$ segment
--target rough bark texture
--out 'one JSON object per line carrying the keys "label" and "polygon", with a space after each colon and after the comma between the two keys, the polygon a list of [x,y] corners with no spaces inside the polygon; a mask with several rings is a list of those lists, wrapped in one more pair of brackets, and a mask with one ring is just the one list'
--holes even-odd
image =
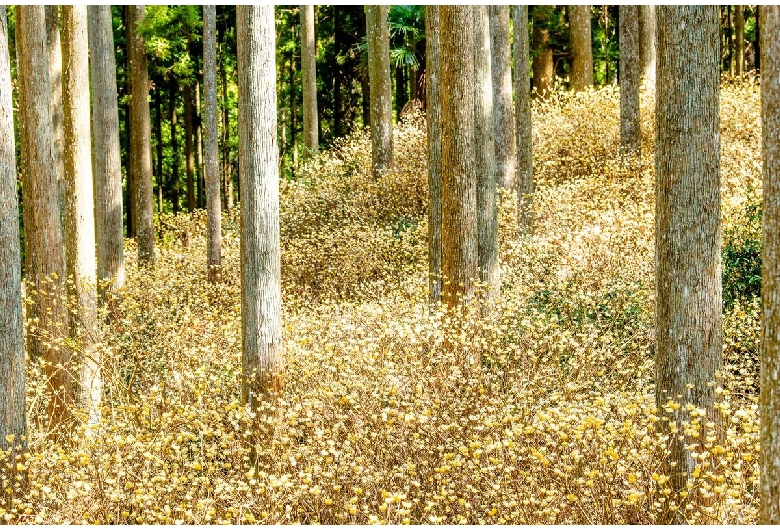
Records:
{"label": "rough bark texture", "polygon": [[519,224],[521,231],[529,232],[532,225],[532,198],[534,191],[532,143],[532,118],[530,96],[529,53],[529,42],[527,25],[528,17],[527,6],[513,6],[514,32],[514,65],[515,77],[514,81],[515,103],[517,159],[517,192]]}
{"label": "rough bark texture", "polygon": [[389,34],[387,18],[389,7],[366,5],[365,9],[367,29],[368,66],[370,83],[370,116],[372,144],[372,166],[375,174],[393,168],[392,92],[390,73]]}
{"label": "rough bark texture", "polygon": [[46,372],[52,397],[47,406],[48,416],[52,433],[60,425],[70,423],[71,415],[70,408],[74,400],[74,386],[68,370],[56,366],[68,366],[70,362],[70,349],[53,344],[54,340],[62,337],[68,331],[66,306],[58,301],[64,290],[65,266],[65,255],[59,203],[52,127],[51,98],[45,28],[44,6],[16,6],[16,36],[19,61],[18,65],[20,125],[22,143],[24,224],[25,228],[25,264],[26,278],[32,284],[28,294],[32,301],[28,310],[28,318],[40,320],[35,329],[28,329],[27,344],[30,357],[35,363],[41,358],[47,361]]}
{"label": "rough bark texture", "polygon": [[0,353],[0,434],[0,450],[7,450],[19,444],[22,453],[26,451],[26,441],[21,438],[26,435],[25,367],[23,317],[22,312],[21,269],[16,170],[12,91],[6,6],[0,4]]}
{"label": "rough bark texture", "polygon": [[434,307],[441,302],[441,261],[442,257],[441,226],[442,217],[441,192],[441,125],[440,80],[441,67],[439,9],[439,5],[427,5],[425,19],[426,29],[426,95],[427,105],[426,114],[427,130],[428,182],[429,290],[431,306]]}
{"label": "rough bark texture", "polygon": [[97,276],[100,281],[111,281],[107,289],[100,292],[103,299],[113,290],[121,288],[125,282],[125,273],[123,249],[123,219],[122,186],[116,70],[111,12],[110,6],[90,6],[88,10],[89,16],[89,37],[92,92],[92,166],[95,185],[95,213],[97,256]]}
{"label": "rough bark texture", "polygon": [[[700,451],[704,433],[699,437],[671,435],[670,428],[675,426],[682,432],[681,423],[691,421],[687,405],[706,410],[702,423],[717,419],[713,408],[714,386],[710,386],[722,364],[720,209],[720,141],[719,118],[718,6],[659,6],[657,11],[658,55],[656,110],[656,224],[655,247],[656,284],[656,398],[658,407],[671,421],[661,421],[660,425],[669,435],[669,454],[664,462],[673,492],[683,490],[697,463],[688,447]],[[681,405],[677,410],[664,410],[670,400]]]}
{"label": "rough bark texture", "polygon": [[128,47],[128,52],[130,75],[130,111],[132,125],[131,129],[130,154],[131,170],[135,184],[137,210],[135,214],[135,227],[138,245],[138,260],[140,265],[154,265],[155,259],[153,215],[154,209],[150,139],[151,133],[150,113],[148,99],[149,85],[145,42],[138,32],[138,26],[144,18],[145,10],[144,5],[128,6],[128,24],[130,36]]}
{"label": "rough bark texture", "polygon": [[89,54],[86,6],[62,6],[62,41],[64,65],[63,83],[64,135],[64,149],[66,196],[65,234],[66,238],[66,271],[74,282],[71,288],[79,306],[71,311],[69,318],[71,335],[79,341],[84,358],[80,360],[80,401],[88,412],[88,424],[93,425],[99,421],[99,408],[102,391],[99,363],[99,350],[94,348],[97,330],[96,251],[91,147],[89,68],[88,60]]}
{"label": "rough bark texture", "polygon": [[761,67],[763,190],[763,225],[762,292],[763,315],[760,396],[761,432],[761,495],[759,524],[780,524],[780,428],[780,6],[759,6],[761,30]]}
{"label": "rough bark texture", "polygon": [[638,7],[639,11],[639,48],[641,68],[642,83],[645,88],[651,89],[655,89],[656,75],[656,14],[654,5],[643,5]]}
{"label": "rough bark texture", "polygon": [[219,281],[221,273],[221,217],[220,184],[217,122],[218,118],[216,78],[217,67],[216,50],[216,6],[212,5],[203,6],[204,87],[204,170],[207,189],[206,197],[208,222],[207,245],[207,255],[208,277],[210,282],[215,283]]}
{"label": "rough bark texture", "polygon": [[490,300],[498,294],[500,288],[499,277],[498,244],[496,162],[496,149],[494,141],[494,110],[491,60],[491,28],[489,6],[474,6],[473,10],[474,38],[474,85],[475,89],[474,102],[474,169],[477,182],[477,231],[479,279],[486,287],[485,299]]}
{"label": "rough bark texture", "polygon": [[283,384],[283,350],[281,326],[280,248],[276,113],[277,109],[275,53],[274,11],[272,6],[237,6],[238,75],[239,103],[239,152],[241,199],[241,239],[243,366],[243,400],[254,410],[281,392]]}
{"label": "rough bark texture", "polygon": [[310,155],[317,152],[318,145],[318,120],[316,74],[316,50],[314,5],[300,5],[301,23],[301,59],[303,102],[303,133],[304,143]]}
{"label": "rough bark texture", "polygon": [[490,6],[490,31],[492,80],[493,92],[493,111],[497,183],[504,188],[514,190],[516,186],[516,148],[514,132],[515,128],[514,110],[512,100],[511,49],[511,43],[509,31],[509,6]]}
{"label": "rough bark texture", "polygon": [[57,185],[58,201],[60,206],[61,222],[64,231],[66,205],[65,200],[64,163],[63,153],[64,145],[63,116],[63,88],[62,71],[63,65],[59,25],[59,5],[46,5],[45,10],[46,38],[48,56],[49,74],[51,93],[51,109],[54,139],[54,155],[57,174]]}
{"label": "rough bark texture", "polygon": [[468,6],[440,6],[440,18],[441,86],[448,88],[441,93],[441,132],[442,244],[443,302],[451,308],[470,301],[474,293],[474,281],[479,278],[477,234],[477,190],[474,160],[474,120],[475,94],[474,53],[464,53],[474,48],[473,8]]}
{"label": "rough bark texture", "polygon": [[533,74],[533,86],[538,96],[545,97],[551,89],[554,72],[553,51],[549,44],[550,38],[549,31],[546,25],[549,23],[550,13],[554,6],[535,6],[533,10],[533,47],[534,53],[532,66]]}
{"label": "rough bark texture", "polygon": [[570,39],[572,52],[571,85],[571,89],[577,91],[585,89],[593,84],[593,63],[591,29],[591,5],[573,5],[569,7]]}
{"label": "rough bark texture", "polygon": [[745,53],[744,34],[745,28],[744,9],[744,5],[735,5],[734,20],[735,42],[735,54],[732,62],[735,64],[735,72],[736,76],[741,77],[744,73]]}
{"label": "rough bark texture", "polygon": [[187,183],[187,212],[192,213],[196,206],[195,183],[195,171],[193,141],[193,106],[192,87],[189,85],[184,85],[183,89],[184,115],[185,151],[186,185]]}
{"label": "rough bark texture", "polygon": [[620,56],[619,67],[620,97],[621,146],[625,153],[638,153],[641,143],[639,97],[640,71],[639,48],[639,7],[634,5],[619,5],[619,34]]}

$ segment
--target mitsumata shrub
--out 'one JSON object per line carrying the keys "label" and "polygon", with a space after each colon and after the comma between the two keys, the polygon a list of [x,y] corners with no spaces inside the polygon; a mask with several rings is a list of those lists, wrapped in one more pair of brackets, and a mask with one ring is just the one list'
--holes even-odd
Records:
{"label": "mitsumata shrub", "polygon": [[[500,198],[501,293],[484,318],[474,311],[456,315],[427,307],[426,142],[419,116],[395,128],[396,169],[375,180],[370,173],[370,138],[358,132],[306,164],[292,181],[280,183],[286,385],[268,438],[261,437],[240,401],[240,276],[238,211],[223,216],[223,284],[206,283],[205,212],[158,218],[158,262],[155,270],[137,268],[133,241],[127,241],[128,282],[116,301],[115,315],[103,323],[99,345],[105,393],[100,424],[52,443],[45,420],[46,384],[41,365],[31,365],[28,376],[29,451],[2,467],[4,495],[0,516],[11,523],[493,523],[625,524],[658,522],[666,511],[680,511],[690,523],[755,524],[759,481],[757,389],[758,304],[736,296],[724,309],[725,367],[716,384],[723,431],[704,439],[693,480],[684,491],[672,491],[660,466],[665,445],[659,428],[674,404],[657,409],[654,388],[654,185],[652,94],[642,94],[642,153],[631,160],[619,157],[619,93],[609,88],[573,95],[561,93],[533,108],[536,183],[534,235],[518,238],[514,194],[503,191]],[[745,225],[745,208],[760,198],[758,89],[747,82],[724,85],[722,93],[724,272],[727,292],[742,292],[753,283],[753,224]],[[192,237],[188,248],[177,237],[185,227]],[[248,463],[251,449],[259,457],[256,467]],[[63,348],[79,346],[52,336]],[[698,417],[686,430],[701,429]]]}

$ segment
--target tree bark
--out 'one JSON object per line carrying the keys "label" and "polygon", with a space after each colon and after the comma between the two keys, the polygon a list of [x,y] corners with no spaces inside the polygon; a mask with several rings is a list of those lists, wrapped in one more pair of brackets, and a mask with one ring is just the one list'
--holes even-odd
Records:
{"label": "tree bark", "polygon": [[440,78],[441,66],[439,5],[427,5],[425,18],[427,71],[426,88],[427,108],[426,112],[428,172],[428,204],[429,295],[431,307],[435,308],[441,301],[442,284],[441,277],[442,244],[441,235],[442,228],[441,177],[441,131]]}
{"label": "tree bark", "polygon": [[59,5],[46,5],[45,10],[45,17],[49,72],[51,92],[51,111],[53,123],[55,165],[57,173],[57,185],[58,201],[60,206],[61,224],[64,231],[66,206],[65,202],[64,161],[63,155],[64,143],[63,118],[63,106],[62,99],[63,91],[62,70],[63,66],[59,25]]}
{"label": "tree bark", "polygon": [[393,149],[392,106],[392,96],[390,74],[389,35],[387,19],[389,6],[374,6],[366,5],[365,9],[367,25],[367,45],[370,86],[370,100],[372,151],[372,168],[375,176],[381,172],[392,168],[394,164]]}
{"label": "tree bark", "polygon": [[511,190],[516,189],[516,167],[515,120],[512,99],[511,50],[509,30],[509,6],[490,6],[490,32],[492,81],[493,93],[493,121],[495,144],[494,152],[496,159],[496,178],[498,185]]}
{"label": "tree bark", "polygon": [[515,102],[517,161],[517,183],[518,220],[521,232],[529,232],[533,222],[532,211],[532,199],[534,191],[532,144],[532,118],[530,96],[529,56],[528,19],[528,13],[527,6],[513,6],[515,44],[514,55],[514,64],[515,78],[514,82]]}
{"label": "tree bark", "polygon": [[760,401],[761,493],[759,519],[759,524],[780,524],[780,422],[780,6],[759,6],[761,30],[761,65],[763,196],[762,303],[763,307]]}
{"label": "tree bark", "polygon": [[479,278],[477,234],[477,191],[474,161],[475,147],[474,122],[475,92],[474,53],[463,53],[474,48],[473,8],[469,6],[440,6],[441,86],[448,88],[442,92],[441,105],[442,166],[441,171],[442,205],[442,246],[443,302],[451,308],[471,302],[474,294],[474,281]]}
{"label": "tree bark", "polygon": [[[673,427],[684,433],[682,424],[693,420],[688,405],[705,410],[701,424],[717,420],[713,405],[715,376],[721,365],[722,332],[721,327],[720,168],[718,6],[659,6],[657,11],[658,55],[656,110],[656,220],[655,251],[656,275],[656,405],[670,419],[659,423],[669,437],[669,453],[664,462],[673,492],[684,490],[697,464],[690,451],[703,452],[704,432],[696,438],[671,433]],[[679,403],[679,408],[669,406],[668,402]]]}
{"label": "tree bark", "polygon": [[300,5],[301,29],[301,59],[303,98],[303,111],[304,143],[309,155],[317,153],[318,144],[318,120],[316,74],[316,50],[314,5]]}
{"label": "tree bark", "polygon": [[655,90],[656,72],[656,17],[654,5],[643,5],[638,7],[639,13],[639,48],[643,87]]}
{"label": "tree bark", "polygon": [[11,451],[17,454],[27,452],[26,434],[25,363],[21,281],[20,235],[18,215],[17,184],[11,74],[6,6],[0,7],[0,353],[0,442],[0,450],[7,451],[18,446],[18,451]]}
{"label": "tree bark", "polygon": [[536,91],[537,96],[545,98],[552,89],[552,82],[554,74],[553,51],[549,44],[550,38],[549,31],[547,25],[549,22],[550,12],[555,6],[535,6],[532,13],[533,17],[533,47],[534,53],[532,66],[533,74],[533,87]]}
{"label": "tree bark", "polygon": [[25,239],[25,271],[32,288],[29,294],[32,301],[27,315],[31,320],[38,319],[34,334],[28,329],[27,344],[30,357],[35,363],[42,357],[46,362],[46,373],[51,397],[47,409],[51,432],[55,433],[59,426],[68,427],[72,418],[71,409],[74,402],[75,388],[68,369],[71,353],[69,348],[54,343],[68,331],[66,304],[59,302],[65,286],[65,254],[58,191],[52,116],[44,6],[16,6],[18,65],[20,124],[23,157],[22,188],[23,192]]}
{"label": "tree bark", "polygon": [[591,29],[591,5],[573,5],[569,7],[570,37],[572,52],[571,89],[577,91],[583,90],[593,85],[593,63]]}
{"label": "tree bark", "polygon": [[484,300],[489,301],[496,297],[500,289],[499,279],[497,205],[496,154],[494,127],[494,104],[493,99],[494,89],[492,85],[491,23],[490,8],[486,6],[473,6],[474,48],[474,85],[475,89],[474,102],[474,170],[477,181],[476,186],[477,238],[479,278],[486,289]]}
{"label": "tree bark", "polygon": [[735,54],[733,61],[735,64],[735,73],[738,77],[742,77],[744,73],[745,52],[744,37],[745,26],[744,13],[744,5],[735,5],[734,21],[735,39]]}
{"label": "tree bark", "polygon": [[193,112],[192,86],[188,85],[184,85],[183,90],[184,114],[185,150],[185,156],[187,187],[187,207],[188,213],[192,213],[196,207],[195,184],[195,173],[193,139],[193,122],[192,118]]}
{"label": "tree bark", "polygon": [[105,290],[100,291],[103,301],[113,291],[125,285],[125,271],[123,249],[123,216],[122,187],[116,71],[111,10],[109,6],[92,6],[88,8],[89,14],[89,35],[92,94],[92,133],[93,137],[92,164],[95,183],[95,212],[97,255],[97,276],[99,280],[110,282]]}
{"label": "tree bark", "polygon": [[99,423],[102,386],[100,375],[100,351],[94,347],[97,337],[97,275],[93,185],[91,150],[88,24],[86,6],[66,6],[62,7],[62,46],[65,69],[63,77],[64,149],[66,195],[65,235],[66,239],[66,268],[68,275],[74,282],[69,290],[78,302],[78,307],[72,309],[69,318],[71,336],[79,341],[84,355],[79,364],[80,402],[88,412],[88,426]]}
{"label": "tree bark", "polygon": [[284,364],[281,328],[280,248],[276,116],[277,111],[275,53],[274,10],[272,6],[237,6],[237,15],[239,115],[239,154],[241,198],[241,263],[242,285],[243,378],[242,399],[253,411],[279,398],[283,387]]}
{"label": "tree bark", "polygon": [[621,145],[623,152],[637,154],[641,145],[640,114],[639,101],[640,68],[639,53],[639,6],[627,5],[619,5],[619,39],[620,53],[619,70],[620,92]]}
{"label": "tree bark", "polygon": [[206,183],[208,187],[206,195],[208,223],[207,244],[207,256],[208,278],[209,282],[214,283],[219,282],[221,274],[221,223],[220,180],[218,158],[218,135],[217,126],[218,116],[216,78],[217,64],[215,31],[216,33],[216,5],[205,5],[203,10],[204,118],[205,127],[204,134],[204,171]]}
{"label": "tree bark", "polygon": [[150,137],[151,133],[150,114],[148,100],[149,84],[146,52],[144,40],[138,32],[138,26],[144,18],[145,12],[144,5],[128,7],[128,24],[130,31],[130,41],[128,46],[129,66],[131,82],[130,104],[132,125],[131,130],[131,171],[135,180],[137,212],[135,217],[138,246],[138,257],[139,265],[153,267],[155,260],[153,214],[154,208],[152,177]]}

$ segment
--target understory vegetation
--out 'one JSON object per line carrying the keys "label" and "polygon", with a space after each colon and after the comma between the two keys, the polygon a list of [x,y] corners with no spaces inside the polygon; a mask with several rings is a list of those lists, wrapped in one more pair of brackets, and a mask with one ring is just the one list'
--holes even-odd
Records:
{"label": "understory vegetation", "polygon": [[[136,268],[134,243],[127,240],[128,282],[99,344],[105,389],[101,423],[87,433],[84,427],[66,444],[51,444],[45,423],[46,384],[41,366],[30,366],[28,381],[29,452],[1,470],[7,501],[0,515],[13,523],[527,523],[631,524],[657,522],[666,511],[681,511],[690,523],[754,524],[758,507],[758,382],[760,249],[760,103],[756,84],[724,82],[721,95],[724,306],[724,370],[716,384],[724,432],[707,437],[688,491],[673,492],[660,469],[665,444],[657,433],[667,411],[654,405],[654,179],[652,94],[642,94],[642,156],[624,160],[619,155],[619,91],[615,88],[555,94],[548,102],[534,102],[535,223],[532,237],[518,237],[514,195],[500,194],[501,293],[482,315],[429,311],[427,303],[427,176],[424,120],[417,115],[395,130],[395,170],[376,180],[371,175],[370,139],[362,132],[339,142],[281,185],[283,320],[287,365],[283,400],[272,420],[272,437],[260,437],[240,402],[240,298],[239,223],[237,211],[224,217],[223,284],[206,283],[205,212],[158,219],[158,265],[153,271]],[[192,235],[190,247],[183,246],[178,236],[186,228]],[[260,460],[255,468],[248,464],[252,445]]]}

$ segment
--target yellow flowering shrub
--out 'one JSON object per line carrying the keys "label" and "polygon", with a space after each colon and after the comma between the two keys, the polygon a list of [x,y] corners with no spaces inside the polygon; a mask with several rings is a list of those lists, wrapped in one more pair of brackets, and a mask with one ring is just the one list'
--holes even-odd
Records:
{"label": "yellow flowering shrub", "polygon": [[[724,320],[725,368],[718,390],[723,432],[703,440],[693,481],[684,492],[672,491],[660,465],[664,449],[658,426],[677,404],[656,408],[654,391],[653,270],[653,95],[642,94],[644,144],[641,156],[625,161],[618,156],[619,93],[610,87],[577,95],[561,93],[534,108],[536,186],[534,236],[518,239],[514,196],[502,191],[500,213],[501,294],[484,319],[473,311],[463,317],[427,307],[426,139],[418,117],[395,129],[396,169],[376,180],[370,175],[370,141],[359,132],[303,167],[297,180],[280,185],[286,386],[270,437],[261,437],[240,401],[240,277],[238,212],[223,217],[223,284],[206,283],[205,212],[158,219],[158,265],[153,271],[136,268],[134,242],[127,241],[128,279],[113,319],[102,325],[99,345],[105,391],[100,425],[51,441],[45,419],[46,384],[41,365],[30,366],[28,380],[29,450],[7,461],[0,474],[4,490],[0,516],[12,523],[526,523],[657,523],[667,511],[679,511],[691,523],[755,524],[758,503],[757,304],[747,301],[727,310]],[[722,93],[724,224],[744,208],[748,185],[760,192],[758,93],[753,83],[725,84]],[[177,237],[185,227],[192,235],[189,249]],[[258,466],[248,465],[252,448],[258,456]]]}

